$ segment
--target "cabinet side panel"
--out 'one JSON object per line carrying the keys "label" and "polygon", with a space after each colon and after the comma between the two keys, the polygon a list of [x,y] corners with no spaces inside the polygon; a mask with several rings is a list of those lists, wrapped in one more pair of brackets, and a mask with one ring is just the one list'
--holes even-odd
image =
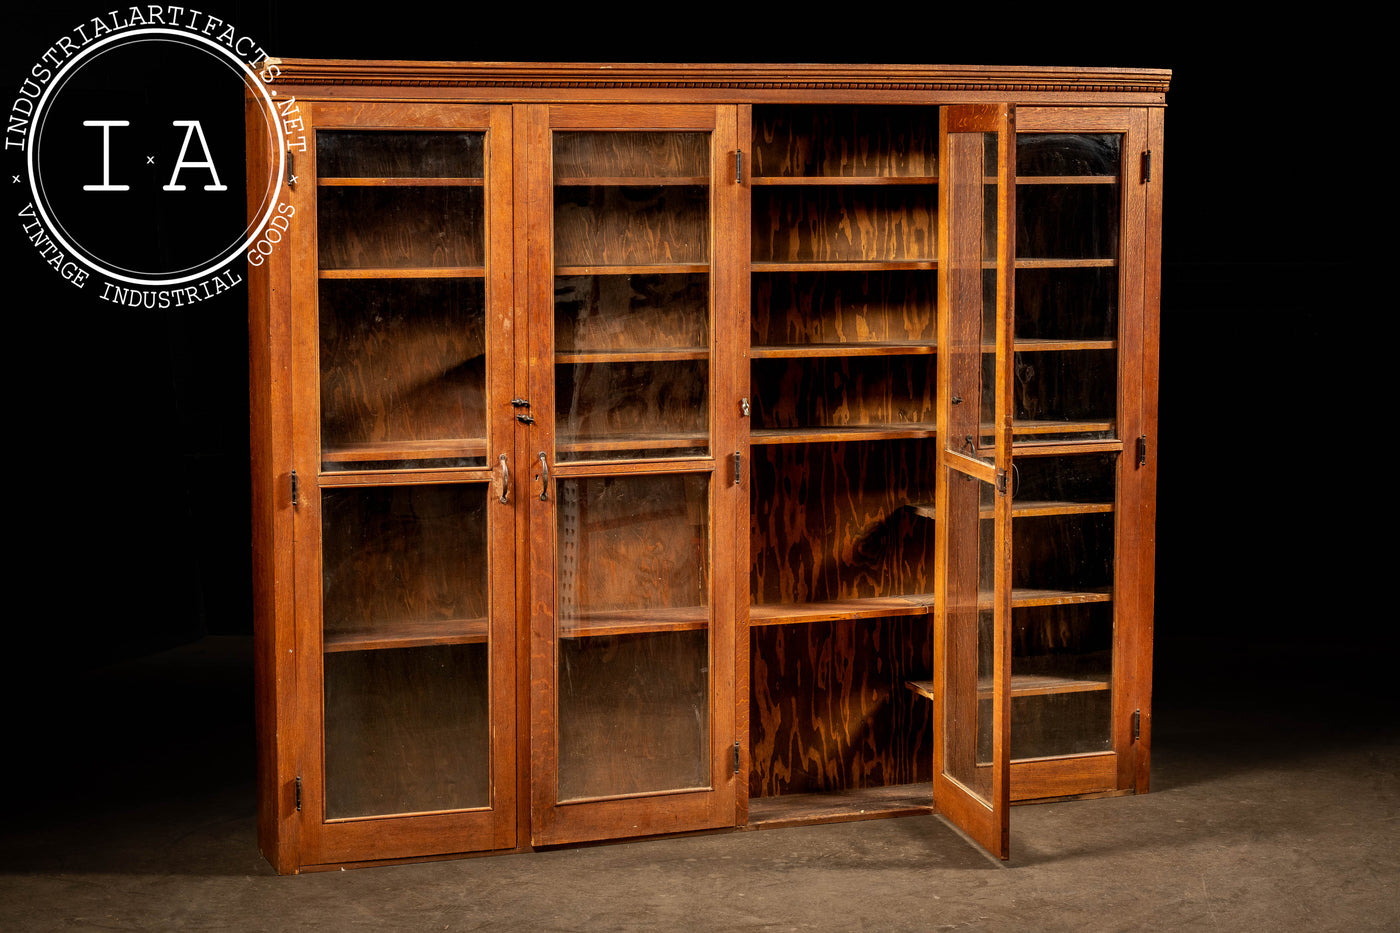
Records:
{"label": "cabinet side panel", "polygon": [[[292,521],[289,472],[291,432],[290,383],[289,274],[285,250],[275,251],[264,263],[248,266],[251,495],[255,656],[255,683],[259,849],[280,873],[297,871],[297,825],[295,819],[295,764],[291,741],[295,703],[293,599],[292,594]],[[258,208],[251,200],[269,171],[270,145],[262,130],[264,121],[255,101],[245,104],[249,211]]]}

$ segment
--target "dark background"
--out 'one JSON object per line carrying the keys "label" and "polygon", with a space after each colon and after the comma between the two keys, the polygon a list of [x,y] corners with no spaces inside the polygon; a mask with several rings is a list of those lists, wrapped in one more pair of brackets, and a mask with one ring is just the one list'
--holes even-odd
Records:
{"label": "dark background", "polygon": [[[1174,69],[1166,120],[1164,266],[1161,336],[1160,435],[1151,445],[1159,464],[1156,691],[1160,701],[1268,704],[1284,693],[1325,691],[1339,710],[1363,702],[1395,640],[1378,570],[1393,550],[1379,478],[1370,357],[1396,304],[1363,299],[1368,260],[1389,246],[1370,231],[1380,194],[1363,186],[1376,136],[1368,134],[1342,29],[1310,23],[1306,33],[1216,22],[1210,11],[1154,5],[1155,15],[1080,7],[1073,17],[963,17],[873,7],[826,17],[814,6],[785,19],[740,5],[628,10],[566,9],[395,3],[349,12],[342,4],[234,3],[201,6],[285,57],[535,61],[792,61],[1141,66]],[[12,502],[9,627],[20,635],[9,685],[29,684],[22,707],[40,712],[95,669],[211,635],[251,633],[246,288],[179,311],[127,310],[76,290],[45,266],[12,218],[3,236],[11,409],[20,424],[9,445]],[[0,84],[11,95],[47,45],[89,17],[111,8],[91,3],[26,4],[10,32]]]}

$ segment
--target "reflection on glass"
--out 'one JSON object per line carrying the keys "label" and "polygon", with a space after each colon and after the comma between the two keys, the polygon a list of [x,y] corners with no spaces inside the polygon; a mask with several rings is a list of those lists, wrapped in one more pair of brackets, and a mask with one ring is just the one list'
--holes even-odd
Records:
{"label": "reflection on glass", "polygon": [[992,685],[995,641],[995,613],[993,608],[995,523],[979,520],[982,513],[992,507],[994,493],[990,486],[954,469],[947,469],[947,477],[950,555],[947,559],[945,630],[945,708],[944,772],[987,803],[991,802],[993,772],[992,763],[993,723]]}
{"label": "reflection on glass", "polygon": [[558,546],[557,567],[559,800],[568,800],[659,792],[707,786],[710,707],[709,476],[698,474],[607,476],[560,480],[557,486]]}
{"label": "reflection on glass", "polygon": [[490,800],[486,524],[487,484],[327,488],[322,492],[322,543],[326,817],[331,818],[489,806]]}

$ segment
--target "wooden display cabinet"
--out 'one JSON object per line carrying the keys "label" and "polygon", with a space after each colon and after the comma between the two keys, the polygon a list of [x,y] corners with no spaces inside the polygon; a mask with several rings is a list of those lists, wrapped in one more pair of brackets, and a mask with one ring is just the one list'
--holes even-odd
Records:
{"label": "wooden display cabinet", "polygon": [[[275,88],[305,116],[308,150],[294,154],[290,240],[249,273],[261,849],[280,872],[668,833],[939,812],[997,855],[1008,856],[1011,802],[1146,791],[1149,746],[1162,107],[1165,71],[848,66],[611,66],[282,61]],[[250,130],[250,175],[267,171],[266,142]]]}

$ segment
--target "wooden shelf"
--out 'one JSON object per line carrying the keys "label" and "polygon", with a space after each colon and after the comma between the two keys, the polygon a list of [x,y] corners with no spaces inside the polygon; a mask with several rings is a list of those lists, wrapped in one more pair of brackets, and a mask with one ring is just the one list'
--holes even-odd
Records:
{"label": "wooden shelf", "polygon": [[935,439],[937,430],[933,423],[838,426],[783,429],[753,429],[750,434],[750,444],[760,445],[904,439]]}
{"label": "wooden shelf", "polygon": [[572,437],[561,435],[556,442],[556,451],[575,453],[643,449],[688,448],[708,449],[709,434],[694,432],[652,432],[643,434],[594,435]]}
{"label": "wooden shelf", "polygon": [[585,265],[560,265],[555,268],[555,276],[612,275],[696,274],[709,272],[709,263],[663,263],[665,264]]}
{"label": "wooden shelf", "polygon": [[749,610],[750,626],[762,626],[840,620],[925,615],[931,611],[934,600],[933,593],[898,596],[862,598],[855,599],[786,604],[752,604]]}
{"label": "wooden shelf", "polygon": [[[1023,608],[1060,605],[1080,604],[1112,601],[1112,591],[1079,591],[1027,588],[1012,588],[1012,608]],[[990,594],[979,594],[979,608],[990,608]],[[984,605],[983,597],[987,598]]]}
{"label": "wooden shelf", "polygon": [[710,355],[708,348],[640,348],[634,349],[578,350],[557,351],[555,355],[556,365],[575,365],[589,363],[611,363],[665,361],[700,360],[708,359]]}
{"label": "wooden shelf", "polygon": [[820,343],[752,346],[749,354],[751,359],[813,358],[872,356],[931,355],[936,354],[936,346],[929,342],[911,341],[884,341],[859,343]]}
{"label": "wooden shelf", "polygon": [[706,606],[673,608],[650,608],[626,610],[587,611],[576,614],[559,622],[559,638],[572,638],[698,630],[710,628],[710,608]]}
{"label": "wooden shelf", "polygon": [[853,186],[888,185],[937,185],[939,180],[938,176],[763,176],[755,175],[750,178],[751,184],[759,186],[807,186],[830,185]]}
{"label": "wooden shelf", "polygon": [[402,441],[369,442],[322,449],[321,462],[343,463],[373,461],[445,459],[484,456],[486,452],[486,438],[449,438],[418,441]]}
{"label": "wooden shelf", "polygon": [[907,271],[935,271],[938,267],[936,258],[923,259],[876,261],[755,261],[750,264],[751,271],[755,273],[774,272],[806,272],[827,271],[850,272]]}
{"label": "wooden shelf", "polygon": [[920,783],[835,791],[827,793],[801,794],[750,798],[748,827],[752,829],[771,829],[797,825],[842,822],[932,813],[932,783]]}
{"label": "wooden shelf", "polygon": [[[1114,267],[1118,265],[1118,260],[1110,258],[1067,259],[1045,258],[1017,258],[1014,262],[1014,268],[1019,269],[1093,268],[1101,268]],[[986,263],[983,268],[995,268],[995,263]]]}
{"label": "wooden shelf", "polygon": [[[1090,350],[1112,350],[1117,348],[1117,339],[1079,339],[1020,338],[1013,340],[1013,350],[1018,353],[1031,352],[1079,351]],[[982,343],[982,353],[994,353],[996,348],[994,343]]]}
{"label": "wooden shelf", "polygon": [[328,653],[462,644],[485,643],[488,637],[488,624],[486,618],[416,622],[396,622],[357,630],[326,632],[323,637],[323,652]]}
{"label": "wooden shelf", "polygon": [[401,267],[321,269],[318,274],[320,279],[412,279],[435,278],[485,278],[485,266],[455,266],[453,267]]}
{"label": "wooden shelf", "polygon": [[[1064,500],[1013,500],[1012,518],[1021,518],[1079,514],[1106,513],[1115,510],[1112,502],[1080,502]],[[936,518],[936,503],[909,503],[905,506],[921,517],[932,520]],[[979,518],[988,520],[994,517],[994,509],[984,507],[979,510]]]}
{"label": "wooden shelf", "polygon": [[1111,185],[1119,183],[1120,179],[1118,175],[1064,175],[1050,176],[1017,176],[1016,185]]}
{"label": "wooden shelf", "polygon": [[459,457],[484,457],[486,453],[486,437],[446,437],[435,440],[411,441],[371,441],[367,443],[329,447],[321,451],[321,461],[327,464],[351,464],[362,461],[378,461],[382,459],[449,459]]}
{"label": "wooden shelf", "polygon": [[[1041,674],[1018,675],[1013,673],[1010,678],[1010,696],[1015,697],[1043,696],[1067,693],[1104,691],[1109,689],[1111,679],[1108,672],[1088,677],[1070,677]],[[918,695],[931,699],[935,698],[935,681],[909,681],[905,685]],[[991,677],[978,677],[978,699],[990,699],[993,694]]]}
{"label": "wooden shelf", "polygon": [[318,179],[318,185],[328,187],[484,187],[484,179],[479,177],[323,177]]}
{"label": "wooden shelf", "polygon": [[[1043,421],[1037,420],[1013,420],[1012,427],[1013,435],[1018,437],[1027,436],[1053,435],[1112,432],[1115,428],[1115,422],[1111,420]],[[993,433],[991,425],[984,424],[980,427],[984,437],[990,437]]]}
{"label": "wooden shelf", "polygon": [[554,181],[555,187],[646,187],[669,186],[708,186],[711,181],[710,176],[576,176],[574,177],[556,177]]}

